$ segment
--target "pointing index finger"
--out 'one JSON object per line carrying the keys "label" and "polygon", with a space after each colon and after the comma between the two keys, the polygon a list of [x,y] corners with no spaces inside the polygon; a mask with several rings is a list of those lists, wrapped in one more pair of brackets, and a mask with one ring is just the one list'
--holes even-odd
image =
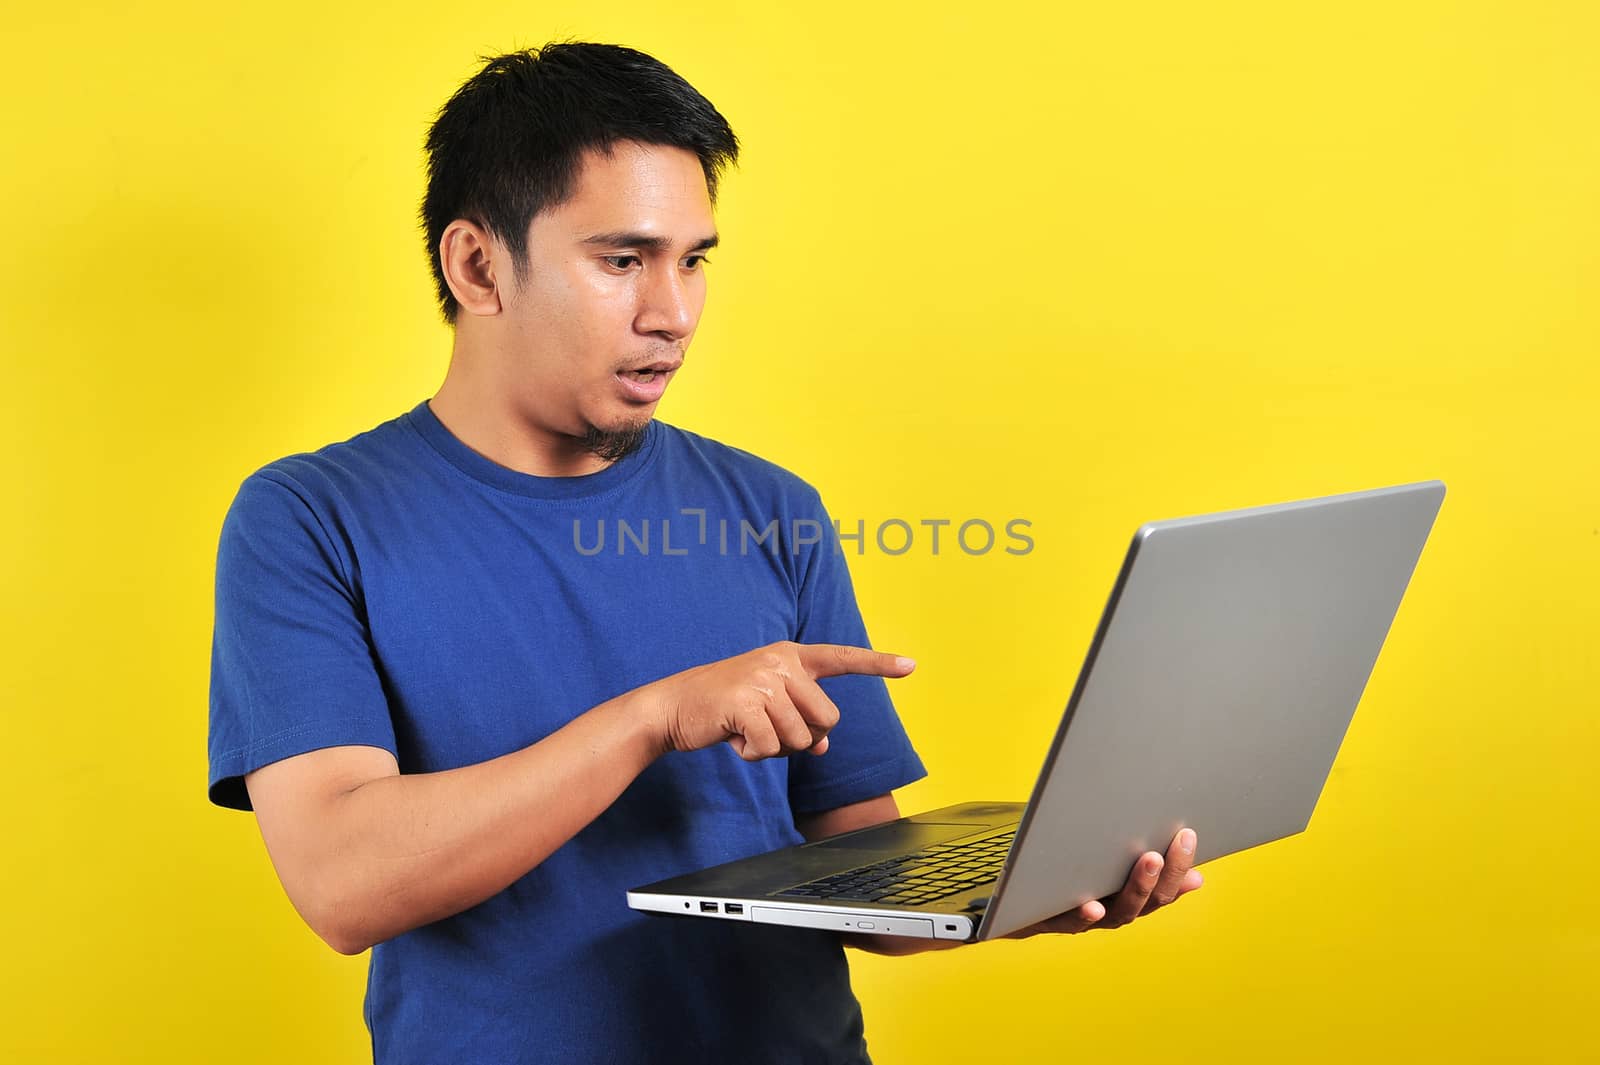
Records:
{"label": "pointing index finger", "polygon": [[850,674],[868,675],[884,677],[901,677],[910,673],[916,666],[914,659],[854,646],[820,643],[798,645],[798,654],[801,664],[813,678],[829,677]]}

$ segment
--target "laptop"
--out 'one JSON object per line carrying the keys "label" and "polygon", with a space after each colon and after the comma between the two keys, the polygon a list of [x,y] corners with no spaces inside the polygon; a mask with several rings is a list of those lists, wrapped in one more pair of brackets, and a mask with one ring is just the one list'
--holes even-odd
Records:
{"label": "laptop", "polygon": [[1146,524],[1137,529],[1028,802],[966,802],[628,890],[628,906],[652,913],[874,934],[962,940],[994,939],[1120,890],[1136,860],[1149,849],[1163,854],[1180,827],[1196,830],[1196,864],[1299,833],[1306,828],[1443,500],[1445,485],[1437,480]]}

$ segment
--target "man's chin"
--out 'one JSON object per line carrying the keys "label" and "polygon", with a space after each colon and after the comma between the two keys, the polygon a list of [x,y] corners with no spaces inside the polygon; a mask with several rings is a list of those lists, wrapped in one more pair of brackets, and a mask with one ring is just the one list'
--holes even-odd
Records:
{"label": "man's chin", "polygon": [[614,462],[626,457],[639,449],[645,439],[651,419],[647,416],[636,423],[627,423],[611,428],[602,428],[589,423],[581,442],[585,450],[606,461]]}

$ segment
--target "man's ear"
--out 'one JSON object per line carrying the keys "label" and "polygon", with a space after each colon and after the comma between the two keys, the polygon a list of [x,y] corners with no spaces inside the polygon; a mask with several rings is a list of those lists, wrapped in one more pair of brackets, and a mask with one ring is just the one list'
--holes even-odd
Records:
{"label": "man's ear", "polygon": [[502,254],[497,260],[497,245],[483,227],[464,219],[456,219],[442,233],[439,251],[442,273],[461,310],[484,318],[499,314],[503,308],[502,296],[511,290],[509,259]]}

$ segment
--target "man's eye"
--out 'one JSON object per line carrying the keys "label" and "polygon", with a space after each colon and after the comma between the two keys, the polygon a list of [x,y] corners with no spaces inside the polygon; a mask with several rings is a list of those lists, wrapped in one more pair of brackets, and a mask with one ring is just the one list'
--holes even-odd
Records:
{"label": "man's eye", "polygon": [[[623,270],[628,269],[629,264],[641,261],[639,256],[633,255],[603,256],[604,261],[615,268]],[[685,261],[691,270],[711,262],[705,255],[690,255]]]}

